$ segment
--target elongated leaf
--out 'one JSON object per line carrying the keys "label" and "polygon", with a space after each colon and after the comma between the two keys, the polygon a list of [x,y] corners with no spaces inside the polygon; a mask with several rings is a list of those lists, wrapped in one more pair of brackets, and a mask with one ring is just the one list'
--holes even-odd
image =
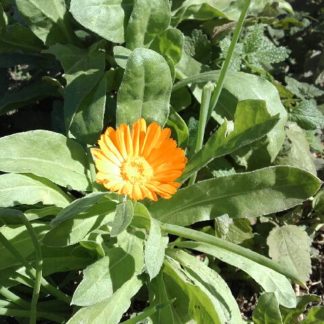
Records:
{"label": "elongated leaf", "polygon": [[191,274],[191,277],[198,286],[202,286],[207,290],[211,297],[210,298],[216,300],[214,301],[220,304],[220,310],[223,314],[223,318],[224,322],[229,323],[237,324],[242,323],[242,320],[239,308],[232,294],[230,289],[227,285],[225,281],[216,272],[211,269],[205,264],[194,257],[183,251],[179,250],[173,250],[169,249],[167,254],[177,260],[181,265],[185,267],[188,273]]}
{"label": "elongated leaf", "polygon": [[274,293],[265,293],[260,296],[260,297],[257,305],[253,313],[253,323],[258,324],[283,324],[278,302]]}
{"label": "elongated leaf", "polygon": [[27,1],[23,0],[15,0],[19,11],[26,21],[30,28],[35,34],[39,38],[48,45],[58,42],[67,42],[72,35],[65,18],[66,16],[66,6],[64,0],[49,1],[43,0],[31,0]]}
{"label": "elongated leaf", "polygon": [[83,26],[91,31],[108,40],[113,42],[120,43],[124,43],[124,11],[122,5],[122,0],[71,0],[70,7],[70,11],[75,19]]}
{"label": "elongated leaf", "polygon": [[109,195],[108,193],[104,192],[96,192],[90,194],[86,196],[75,200],[68,206],[59,212],[55,218],[51,221],[51,226],[56,226],[63,222],[68,220],[87,211],[93,206],[99,202],[104,197]]}
{"label": "elongated leaf", "polygon": [[2,174],[0,177],[0,207],[11,207],[19,205],[32,205],[40,202],[46,205],[54,205],[60,207],[64,207],[68,205],[71,199],[56,185],[46,179],[37,177],[32,175],[10,174]]}
{"label": "elongated leaf", "polygon": [[271,117],[267,111],[266,106],[264,101],[256,100],[245,100],[239,102],[237,106],[234,118],[234,130],[228,134],[228,123],[225,121],[217,131],[209,139],[202,149],[193,156],[190,160],[181,179],[184,180],[211,161],[211,160],[234,152],[240,148],[256,141],[265,136],[278,122],[278,116]]}
{"label": "elongated leaf", "polygon": [[[94,114],[93,109],[99,106],[100,110],[96,118],[95,129],[97,133],[102,126],[103,104],[104,99],[94,107],[90,106],[96,98],[98,99],[104,97],[104,92],[101,83],[99,89],[93,90],[104,76],[105,62],[105,54],[101,47],[101,42],[93,44],[88,50],[81,49],[72,45],[66,45],[56,44],[50,48],[47,52],[54,55],[60,62],[64,70],[64,74],[67,84],[64,91],[64,113],[66,130],[70,129],[74,119],[78,113],[76,124],[73,129],[79,136],[82,129],[79,127],[86,128],[93,124],[94,120],[85,126],[84,119],[86,115],[94,119]],[[84,131],[80,134],[83,136],[86,131]]]}
{"label": "elongated leaf", "polygon": [[324,307],[322,306],[318,306],[316,307],[312,307],[309,311],[306,318],[300,323],[304,324],[318,324],[322,323],[324,316]]}
{"label": "elongated leaf", "polygon": [[169,25],[171,18],[170,4],[168,0],[135,0],[133,9],[127,26],[126,33],[126,42],[127,48],[132,49],[132,50],[139,47],[146,47],[154,38],[157,35],[164,31]]}
{"label": "elongated leaf", "polygon": [[296,299],[295,294],[288,279],[284,276],[273,270],[246,257],[228,250],[205,243],[197,242],[188,242],[176,243],[180,247],[189,248],[214,256],[222,261],[238,268],[245,272],[250,276],[267,292],[274,292],[280,304],[291,309],[296,306]]}
{"label": "elongated leaf", "polygon": [[114,324],[118,324],[124,312],[126,312],[129,307],[131,302],[131,298],[138,292],[142,285],[142,281],[135,277],[133,277],[128,281],[121,287],[109,298],[97,304],[80,309],[67,323],[70,324],[77,324],[81,323],[86,324],[100,324],[105,323]]}
{"label": "elongated leaf", "polygon": [[[9,225],[11,226],[0,226],[0,233],[4,235],[7,239],[19,252],[23,257],[27,258],[34,253],[34,247],[29,234],[27,231],[25,226]],[[7,248],[0,243],[0,251],[1,255],[0,262],[0,267],[1,273],[5,269],[13,266],[20,265],[20,261],[16,259]],[[48,229],[48,226],[43,224],[34,224],[33,227],[36,234],[40,240],[44,235]]]}
{"label": "elongated leaf", "polygon": [[123,284],[141,272],[143,265],[143,241],[135,235],[124,232],[118,238],[117,247],[113,247],[107,250],[107,255],[91,265],[85,270],[83,279],[77,288],[73,296],[72,303],[73,304],[81,306],[88,306],[96,304],[112,296]]}
{"label": "elongated leaf", "polygon": [[[125,123],[130,124],[142,117],[148,122],[156,121],[162,125],[166,122],[169,111],[169,102],[171,93],[172,81],[169,66],[162,56],[151,50],[138,48],[130,55],[121,85],[118,92],[117,101],[117,124]],[[159,78],[156,77],[158,74]]]}
{"label": "elongated leaf", "polygon": [[51,246],[56,246],[56,247],[72,245],[77,243],[84,239],[88,234],[94,231],[101,226],[110,222],[113,220],[116,203],[113,202],[107,199],[103,198],[101,201],[89,208],[85,211],[78,214],[74,216],[71,211],[68,218],[66,213],[66,220],[62,221],[56,226],[48,232],[44,239],[44,244]]}
{"label": "elongated leaf", "polygon": [[165,253],[165,249],[168,243],[168,238],[162,236],[161,230],[159,222],[151,218],[150,230],[145,246],[145,265],[148,272],[151,280],[158,275],[163,264]]}
{"label": "elongated leaf", "polygon": [[182,225],[189,225],[199,221],[209,220],[227,213],[231,217],[256,217],[273,213],[288,209],[299,204],[316,193],[320,186],[320,180],[306,171],[297,168],[285,166],[278,166],[276,167],[270,167],[251,172],[244,173],[221,177],[200,182],[178,191],[171,200],[161,200],[150,207],[150,211],[153,217],[163,222]]}
{"label": "elongated leaf", "polygon": [[307,281],[311,272],[311,265],[310,246],[311,242],[305,230],[295,225],[285,225],[281,227],[275,227],[270,233],[267,239],[267,243],[269,247],[269,253],[270,257],[284,266],[294,269],[304,281]]}
{"label": "elongated leaf", "polygon": [[112,225],[112,227],[110,235],[113,237],[118,235],[128,227],[128,226],[131,222],[134,215],[134,210],[132,201],[128,200],[122,203],[118,205],[117,204],[115,216]]}
{"label": "elongated leaf", "polygon": [[79,107],[74,117],[70,130],[73,135],[79,140],[77,141],[87,144],[94,144],[98,140],[99,136],[102,131],[104,123],[104,118],[106,103],[106,98],[107,78],[104,76],[95,87],[83,101]]}
{"label": "elongated leaf", "polygon": [[166,126],[171,128],[174,131],[178,146],[182,146],[185,147],[187,143],[189,136],[189,131],[187,126],[185,122],[177,112],[172,108],[171,108],[168,120],[167,121]]}
{"label": "elongated leaf", "polygon": [[43,130],[27,131],[3,137],[0,140],[0,170],[5,172],[26,173],[32,173],[38,176],[44,177],[59,185],[83,191],[89,189],[89,182],[87,175],[88,164],[85,152],[81,146],[72,139],[68,139],[64,136],[60,134]]}
{"label": "elongated leaf", "polygon": [[205,288],[196,284],[185,270],[183,270],[178,262],[169,257],[165,261],[163,270],[169,299],[175,298],[175,300],[171,306],[175,314],[174,318],[176,323],[188,323],[191,321],[195,323],[218,324],[224,323],[221,314],[218,313],[220,305],[215,303]]}

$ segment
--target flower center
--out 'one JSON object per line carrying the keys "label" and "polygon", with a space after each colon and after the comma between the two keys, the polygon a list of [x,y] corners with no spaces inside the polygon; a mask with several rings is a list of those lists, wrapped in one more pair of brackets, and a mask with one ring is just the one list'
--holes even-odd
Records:
{"label": "flower center", "polygon": [[146,160],[142,157],[135,156],[137,157],[131,157],[126,160],[121,166],[121,175],[123,179],[132,183],[132,184],[137,183],[143,183],[148,181],[153,175],[153,170],[152,168]]}

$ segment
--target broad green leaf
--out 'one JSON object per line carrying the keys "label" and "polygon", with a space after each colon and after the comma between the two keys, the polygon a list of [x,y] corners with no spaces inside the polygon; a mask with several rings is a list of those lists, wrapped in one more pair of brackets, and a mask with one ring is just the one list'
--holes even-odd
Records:
{"label": "broad green leaf", "polygon": [[182,56],[182,52],[184,41],[184,36],[181,31],[175,28],[168,28],[163,32],[157,35],[150,46],[150,48],[161,54],[166,60],[169,64],[172,72],[174,74],[175,65],[179,62]]}
{"label": "broad green leaf", "polygon": [[278,166],[276,167],[270,167],[254,171],[211,179],[199,182],[193,185],[180,190],[169,200],[161,200],[156,203],[151,205],[149,209],[153,217],[163,222],[182,225],[189,225],[199,221],[209,220],[227,213],[231,218],[242,217],[256,217],[273,213],[288,209],[299,204],[313,195],[318,191],[321,183],[319,179],[306,171],[297,168],[285,166]]}
{"label": "broad green leaf", "polygon": [[188,241],[186,242],[180,242],[176,245],[183,248],[190,248],[213,256],[222,261],[240,269],[245,272],[250,276],[267,292],[274,292],[280,304],[286,307],[291,308],[296,306],[296,299],[295,294],[288,279],[283,275],[271,269],[244,256],[220,247],[205,243]]}
{"label": "broad green leaf", "polygon": [[304,281],[307,281],[311,272],[311,264],[310,247],[311,241],[306,232],[306,231],[299,227],[294,225],[285,225],[281,227],[275,227],[270,233],[267,239],[267,243],[269,247],[269,254],[272,259],[285,266],[295,270]]}
{"label": "broad green leaf", "polygon": [[101,226],[106,224],[112,222],[115,212],[116,203],[104,198],[91,207],[80,211],[78,214],[73,214],[74,208],[66,212],[66,214],[62,218],[66,220],[59,221],[58,225],[51,229],[44,238],[44,244],[51,246],[56,246],[56,247],[72,245],[77,243],[84,239],[88,234],[94,231]]}
{"label": "broad green leaf", "polygon": [[167,254],[179,262],[191,276],[191,279],[195,282],[197,286],[206,288],[211,299],[215,299],[215,303],[219,303],[220,307],[220,311],[223,315],[223,322],[237,324],[242,323],[242,320],[239,308],[232,294],[230,289],[226,283],[218,273],[211,269],[204,263],[195,257],[188,254],[180,250],[168,250]]}
{"label": "broad green leaf", "polygon": [[53,85],[43,81],[39,81],[41,82],[36,82],[26,86],[20,89],[7,92],[0,100],[0,115],[5,114],[10,111],[16,109],[23,107],[48,97],[58,97],[59,95],[58,89]]}
{"label": "broad green leaf", "polygon": [[124,43],[124,18],[125,14],[123,9],[122,0],[71,0],[70,7],[70,11],[75,19],[83,26],[89,30],[97,34],[107,40],[117,43]]}
{"label": "broad green leaf", "polygon": [[167,292],[169,299],[175,299],[171,306],[174,314],[175,323],[190,323],[190,321],[195,323],[218,324],[224,323],[219,313],[219,304],[215,304],[213,299],[210,298],[210,295],[205,288],[196,284],[185,270],[184,271],[178,262],[169,257],[165,260],[163,269],[164,273],[164,279],[166,282]]}
{"label": "broad green leaf", "polygon": [[55,218],[51,221],[51,226],[56,226],[63,222],[81,214],[82,213],[86,212],[92,207],[100,201],[104,197],[111,196],[109,193],[105,192],[95,192],[83,197],[75,200],[68,206],[59,212]]}
{"label": "broad green leaf", "polygon": [[161,272],[148,284],[149,293],[154,297],[154,305],[160,305],[167,304],[166,307],[161,308],[157,308],[156,312],[150,317],[153,321],[153,323],[162,323],[164,320],[166,323],[173,324],[177,322],[174,319],[171,302],[168,297],[164,280],[164,275],[163,271],[159,271]]}
{"label": "broad green leaf", "polygon": [[67,323],[70,324],[77,324],[81,323],[86,324],[101,324],[105,323],[114,324],[118,324],[120,321],[124,312],[126,312],[129,307],[131,303],[131,299],[138,291],[142,285],[142,281],[135,276],[129,280],[115,292],[112,296],[101,302],[97,304],[80,309]]}
{"label": "broad green leaf", "polygon": [[26,173],[32,173],[38,176],[46,178],[59,185],[77,190],[84,191],[89,190],[88,169],[88,163],[85,151],[77,142],[60,134],[44,130],[27,131],[3,137],[0,140],[0,170],[5,172]]}
{"label": "broad green leaf", "polygon": [[[103,124],[102,118],[104,109],[103,101],[105,101],[103,88],[103,84],[99,84],[99,88],[95,89],[98,85],[99,81],[104,77],[105,63],[105,52],[101,49],[102,43],[99,42],[94,44],[87,50],[76,47],[72,45],[66,45],[56,44],[50,47],[47,52],[54,55],[60,62],[64,70],[64,75],[67,84],[64,90],[64,113],[66,130],[70,130],[71,127],[79,135],[84,136],[87,134],[89,125],[93,127],[96,133],[98,133]],[[94,109],[98,109],[98,106],[100,110],[98,116],[95,116]],[[93,100],[99,100],[100,97],[100,102],[94,104]],[[72,125],[75,117],[77,117],[76,124]],[[86,124],[85,119],[91,117],[91,124],[88,119]],[[90,133],[92,141],[94,135]]]}
{"label": "broad green leaf", "polygon": [[324,116],[322,112],[318,109],[315,100],[303,100],[294,108],[290,111],[289,115],[289,119],[297,123],[301,127],[306,130],[310,130],[318,128],[324,128]]}
{"label": "broad green leaf", "polygon": [[322,96],[324,93],[324,91],[318,88],[311,84],[303,82],[300,82],[293,78],[286,76],[285,81],[287,84],[286,88],[293,93],[293,94],[302,99],[308,99]]}
{"label": "broad green leaf", "polygon": [[39,52],[43,49],[43,45],[41,41],[27,28],[19,24],[12,24],[7,26],[6,30],[1,34],[0,43],[0,53],[9,53],[17,51],[22,51],[25,53],[30,53]]}
{"label": "broad green leaf", "polygon": [[318,306],[316,307],[312,307],[309,311],[306,318],[300,323],[304,324],[319,324],[323,323],[324,315],[324,307],[322,306]]}
{"label": "broad green leaf", "polygon": [[[285,138],[284,127],[287,120],[287,112],[282,104],[277,90],[274,85],[262,78],[255,75],[239,72],[228,72],[224,82],[224,88],[219,99],[215,112],[222,117],[232,121],[238,102],[243,100],[250,99],[262,100],[266,102],[268,113],[272,116],[279,114],[280,118],[277,124],[267,135],[264,141],[256,148],[253,146],[243,148],[241,152],[236,152],[244,165],[248,164],[251,168],[269,165],[275,158],[280,150]],[[200,101],[203,84],[209,81],[216,81],[219,75],[219,71],[210,71],[192,76],[177,83],[173,88],[174,91],[186,85],[192,84],[193,93],[198,101]]]}
{"label": "broad green leaf", "polygon": [[149,275],[151,280],[158,275],[163,264],[165,253],[165,249],[168,243],[168,237],[162,236],[162,234],[159,222],[151,218],[150,223],[150,227],[149,234],[147,240],[145,244],[145,263],[146,269]]}
{"label": "broad green leaf", "polygon": [[149,49],[138,48],[133,51],[128,60],[122,82],[117,95],[117,124],[125,123],[130,124],[142,117],[148,122],[156,121],[163,126],[167,119],[169,112],[169,103],[171,92],[172,82],[170,70],[168,65],[164,58],[159,54]]}
{"label": "broad green leaf", "polygon": [[177,140],[178,147],[179,146],[185,147],[187,143],[189,136],[189,131],[187,126],[185,122],[177,112],[172,108],[171,107],[170,112],[168,119],[166,123],[166,126],[171,128],[171,129],[175,134],[175,136],[174,136]]}
{"label": "broad green leaf", "polygon": [[60,207],[64,207],[68,205],[71,199],[56,185],[46,179],[37,177],[32,175],[23,174],[2,174],[0,177],[0,207],[11,207],[19,205],[32,205],[40,202],[45,205],[54,205]]}
{"label": "broad green leaf", "polygon": [[159,34],[165,30],[169,25],[171,18],[170,4],[168,0],[135,0],[133,9],[127,25],[127,27],[125,35],[127,48],[134,50],[135,48],[144,47],[148,46],[155,36]]}
{"label": "broad green leaf", "polygon": [[260,296],[257,306],[253,312],[253,323],[258,324],[282,324],[282,318],[279,307],[279,304],[276,297],[274,293],[265,293]]}
{"label": "broad green leaf", "polygon": [[66,5],[64,0],[46,1],[48,0],[15,0],[20,13],[24,18],[30,28],[38,38],[48,45],[58,42],[67,42],[71,40],[72,34],[68,25],[66,17]]}
{"label": "broad green leaf", "polygon": [[179,112],[187,108],[191,103],[191,94],[187,88],[181,88],[177,90],[172,92],[171,96],[171,100],[170,103],[172,108],[177,112]]}
{"label": "broad green leaf", "polygon": [[142,240],[135,235],[124,232],[118,239],[117,246],[107,249],[107,255],[92,264],[85,269],[83,279],[75,291],[73,296],[72,303],[79,306],[88,306],[96,304],[110,297],[126,282],[141,272],[143,265],[143,245]]}
{"label": "broad green leaf", "polygon": [[288,165],[298,167],[306,170],[315,175],[317,174],[314,159],[311,154],[309,144],[306,137],[304,132],[299,126],[294,123],[288,123],[285,128],[287,138],[282,150],[279,154],[276,159],[275,164],[280,165]]}
{"label": "broad green leaf", "polygon": [[246,100],[238,102],[234,118],[234,131],[228,131],[229,126],[228,122],[225,120],[218,130],[211,136],[201,150],[196,153],[189,161],[181,178],[183,180],[187,178],[210,162],[211,160],[234,152],[240,148],[250,144],[265,136],[274,128],[278,121],[278,116],[271,117],[267,111],[264,101],[256,100]]}
{"label": "broad green leaf", "polygon": [[320,302],[320,296],[314,295],[303,295],[301,296],[297,296],[297,304],[296,308],[292,309],[285,308],[281,308],[281,312],[283,319],[284,324],[298,323],[297,322],[298,316],[305,312],[306,308],[309,303]]}
{"label": "broad green leaf", "polygon": [[87,144],[94,144],[98,140],[99,136],[103,129],[104,123],[104,119],[106,103],[106,97],[107,79],[105,75],[95,87],[83,101],[80,106],[74,117],[73,121],[71,125],[70,131],[78,140],[80,142]]}
{"label": "broad green leaf", "polygon": [[134,215],[134,210],[133,203],[131,200],[127,200],[117,205],[114,219],[112,223],[112,226],[110,234],[113,237],[118,235],[122,232],[128,227],[132,220]]}

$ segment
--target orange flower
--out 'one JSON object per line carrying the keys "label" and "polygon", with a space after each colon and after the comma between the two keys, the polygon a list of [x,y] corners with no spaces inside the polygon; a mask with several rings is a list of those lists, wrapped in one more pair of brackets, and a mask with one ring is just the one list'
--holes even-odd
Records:
{"label": "orange flower", "polygon": [[102,184],[108,189],[122,195],[126,195],[135,200],[140,200],[147,198],[156,201],[159,196],[168,199],[175,193],[180,185],[176,180],[182,173],[187,161],[183,150],[177,147],[176,141],[170,138],[171,132],[169,128],[162,129],[157,122],[153,122],[147,127],[144,119],[140,119],[132,125],[132,130],[127,124],[122,124],[115,130],[109,126],[98,142],[99,148],[92,149],[97,171],[96,181]]}

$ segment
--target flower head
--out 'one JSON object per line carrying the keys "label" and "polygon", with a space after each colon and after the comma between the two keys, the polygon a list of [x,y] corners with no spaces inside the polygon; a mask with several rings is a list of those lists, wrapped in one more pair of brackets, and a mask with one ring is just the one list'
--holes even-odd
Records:
{"label": "flower head", "polygon": [[133,124],[131,129],[127,124],[121,124],[116,130],[110,127],[102,134],[98,142],[99,148],[92,149],[96,167],[98,171],[96,181],[104,185],[107,189],[122,195],[126,195],[134,200],[140,200],[147,198],[156,201],[159,196],[168,199],[175,193],[180,185],[176,180],[182,173],[187,161],[183,150],[177,147],[176,141],[170,138],[171,132],[169,128],[162,129],[158,123],[154,122],[147,126],[144,119],[140,119]]}

